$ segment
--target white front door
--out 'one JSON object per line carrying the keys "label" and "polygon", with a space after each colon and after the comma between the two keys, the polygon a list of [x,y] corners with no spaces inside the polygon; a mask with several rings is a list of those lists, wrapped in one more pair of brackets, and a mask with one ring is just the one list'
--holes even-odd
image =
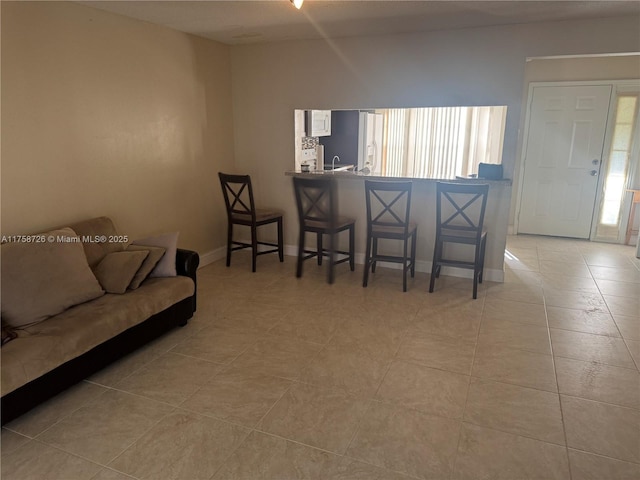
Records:
{"label": "white front door", "polygon": [[529,125],[523,166],[524,172],[517,233],[525,233],[589,239],[603,151],[612,85],[596,85],[592,86],[534,86],[529,113]]}

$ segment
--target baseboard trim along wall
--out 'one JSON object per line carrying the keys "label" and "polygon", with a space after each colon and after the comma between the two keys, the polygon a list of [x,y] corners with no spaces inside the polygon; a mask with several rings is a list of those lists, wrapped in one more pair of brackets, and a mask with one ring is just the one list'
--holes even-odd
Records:
{"label": "baseboard trim along wall", "polygon": [[200,258],[199,269],[204,267],[226,257],[226,246],[225,246],[203,254],[200,254]]}

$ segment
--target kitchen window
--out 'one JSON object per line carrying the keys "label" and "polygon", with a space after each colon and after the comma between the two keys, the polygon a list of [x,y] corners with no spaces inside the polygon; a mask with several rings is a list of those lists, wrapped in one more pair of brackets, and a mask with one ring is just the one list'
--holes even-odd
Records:
{"label": "kitchen window", "polygon": [[325,136],[313,135],[305,128],[305,110],[295,110],[295,170],[299,172],[302,162],[310,163],[319,169],[333,168],[332,160],[336,158],[335,166],[353,167],[357,170],[367,169],[372,175],[380,176],[439,179],[453,179],[477,174],[479,163],[501,164],[507,106],[465,106],[461,107],[444,107],[352,110],[331,110],[331,133]]}

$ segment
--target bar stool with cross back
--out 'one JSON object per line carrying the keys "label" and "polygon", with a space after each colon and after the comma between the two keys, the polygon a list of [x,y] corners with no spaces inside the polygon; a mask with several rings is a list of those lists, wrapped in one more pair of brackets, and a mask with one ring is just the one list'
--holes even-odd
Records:
{"label": "bar stool with cross back", "polygon": [[[412,182],[365,180],[365,193],[367,217],[367,241],[363,282],[363,287],[367,287],[370,269],[375,274],[376,262],[381,261],[401,263],[403,271],[403,292],[407,292],[407,274],[408,270],[413,278],[415,274],[417,225],[410,220]],[[378,253],[378,241],[382,239],[401,240],[403,244],[403,252],[402,256],[384,255]],[[409,241],[411,241],[411,248],[409,251]]]}
{"label": "bar stool with cross back", "polygon": [[[225,201],[228,221],[226,267],[230,266],[232,251],[248,248],[252,248],[252,272],[256,272],[257,256],[270,253],[278,253],[280,262],[284,262],[283,235],[283,212],[272,209],[256,209],[250,175],[235,175],[219,172],[219,177]],[[277,243],[257,241],[257,227],[276,222],[278,239]],[[233,240],[233,225],[244,225],[250,227],[251,237],[251,244]],[[258,251],[258,245],[270,246],[274,248],[262,251]]]}
{"label": "bar stool with cross back", "polygon": [[[483,225],[489,187],[489,184],[462,184],[443,182],[437,182],[436,217],[436,235],[429,290],[430,293],[434,291],[435,279],[440,276],[442,266],[448,266],[473,269],[473,299],[477,298],[478,283],[482,283],[483,275],[487,233]],[[444,243],[452,243],[474,245],[474,261],[446,259],[443,254]]]}
{"label": "bar stool with cross back", "polygon": [[[325,256],[329,258],[328,273],[328,283],[332,284],[335,278],[334,269],[335,265],[348,261],[352,272],[355,268],[355,219],[338,215],[336,183],[333,178],[321,177],[317,178],[293,177],[293,182],[299,221],[299,240],[296,275],[299,279],[302,275],[303,261],[316,257],[318,265],[322,265],[322,261]],[[337,235],[344,231],[349,231],[349,251],[344,251],[337,250]],[[316,251],[305,249],[305,232],[316,233]],[[323,246],[323,235],[329,235],[329,249]],[[342,255],[341,259],[337,259],[336,255]]]}

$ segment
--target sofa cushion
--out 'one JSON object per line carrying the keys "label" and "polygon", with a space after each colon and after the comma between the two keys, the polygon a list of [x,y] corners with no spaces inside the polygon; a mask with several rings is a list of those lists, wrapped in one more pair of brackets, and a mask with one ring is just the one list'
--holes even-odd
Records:
{"label": "sofa cushion", "polygon": [[107,294],[90,302],[81,304],[45,321],[22,330],[17,338],[4,346],[1,351],[2,359],[1,392],[2,396],[41,376],[68,361],[75,358],[176,303],[193,295],[195,290],[195,284],[190,278],[182,276],[168,278],[158,278],[148,279],[138,289],[129,291],[123,295]]}
{"label": "sofa cushion", "polygon": [[[115,241],[119,238],[115,227],[111,219],[107,217],[99,217],[70,225],[70,226],[79,236],[82,239],[92,239],[92,241],[83,241],[83,246],[89,266],[94,269],[108,253],[124,250],[126,244]],[[100,237],[104,237],[105,241],[95,241]]]}
{"label": "sofa cushion", "polygon": [[88,265],[82,245],[78,237],[72,229],[67,228],[44,233],[43,237],[54,240],[40,243],[8,243],[1,246],[2,261],[1,270],[2,302],[0,308],[3,321],[13,327],[24,327],[41,321],[58,314],[70,307],[102,296],[104,292]]}
{"label": "sofa cushion", "polygon": [[148,255],[148,251],[123,251],[121,252],[113,252],[104,257],[100,263],[94,268],[93,272],[101,285],[107,293],[123,294],[124,293],[144,261]]}
{"label": "sofa cushion", "polygon": [[171,277],[177,275],[176,266],[176,261],[177,243],[179,232],[172,232],[132,241],[132,244],[137,245],[145,245],[165,248],[165,254],[164,255],[149,275],[149,277]]}
{"label": "sofa cushion", "polygon": [[144,280],[146,279],[165,253],[165,248],[160,247],[137,245],[132,244],[127,247],[126,251],[141,251],[148,252],[148,255],[136,273],[129,285],[129,289],[137,289]]}

